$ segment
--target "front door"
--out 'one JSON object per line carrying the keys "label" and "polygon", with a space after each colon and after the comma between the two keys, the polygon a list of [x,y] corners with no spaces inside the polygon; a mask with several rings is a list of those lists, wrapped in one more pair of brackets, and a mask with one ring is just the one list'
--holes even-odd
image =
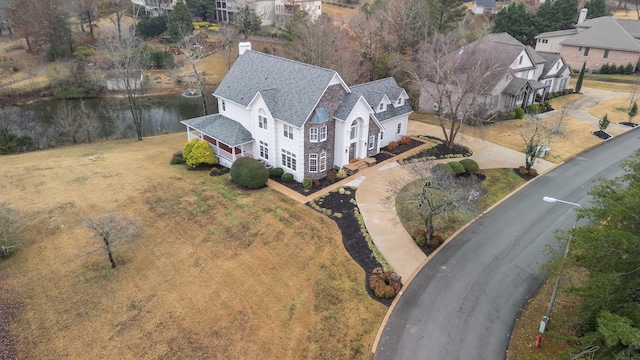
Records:
{"label": "front door", "polygon": [[353,142],[355,143],[351,143],[349,147],[349,162],[350,162],[355,159],[356,149],[356,145],[357,143]]}

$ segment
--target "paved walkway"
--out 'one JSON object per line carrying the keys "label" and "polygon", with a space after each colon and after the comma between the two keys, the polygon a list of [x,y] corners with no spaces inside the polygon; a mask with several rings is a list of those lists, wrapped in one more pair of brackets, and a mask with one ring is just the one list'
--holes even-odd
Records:
{"label": "paved walkway", "polygon": [[[408,169],[410,165],[398,165],[397,160],[405,155],[401,155],[376,165],[359,171],[356,178],[351,177],[343,180],[330,187],[308,196],[301,195],[276,182],[269,180],[268,185],[302,203],[308,202],[342,186],[357,186],[356,199],[368,231],[377,247],[394,270],[406,281],[422,264],[426,257],[401,224],[395,210],[395,189],[416,179],[417,175]],[[498,168],[514,168],[524,164],[524,154],[511,149],[463,134],[459,134],[455,141],[471,148],[474,153],[472,157],[479,164],[481,169]],[[583,88],[584,96],[574,102],[571,116],[597,127],[598,118],[588,113],[588,110],[602,101],[614,98],[629,98],[629,93],[587,88]],[[437,126],[409,120],[408,135],[430,135],[442,138],[442,130]],[[539,158],[534,166],[540,174],[549,171],[555,164]],[[615,136],[630,129],[613,123],[608,132]],[[440,162],[452,161],[447,159]]]}

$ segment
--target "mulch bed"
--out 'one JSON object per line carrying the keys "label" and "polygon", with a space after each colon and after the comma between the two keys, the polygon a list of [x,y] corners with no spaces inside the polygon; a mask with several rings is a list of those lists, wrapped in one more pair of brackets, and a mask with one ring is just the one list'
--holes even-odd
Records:
{"label": "mulch bed", "polygon": [[407,157],[403,159],[405,162],[409,162],[415,159],[422,159],[428,157],[433,157],[437,159],[441,159],[446,158],[447,155],[462,155],[463,157],[467,157],[472,155],[472,151],[468,148],[464,146],[454,143],[454,146],[452,148],[448,148],[442,139],[436,137],[430,136],[423,136],[423,138],[439,143],[435,146]]}
{"label": "mulch bed", "polygon": [[369,295],[377,301],[387,306],[392,303],[393,298],[383,299],[377,298],[369,288],[368,283],[369,277],[374,269],[382,267],[373,254],[368,245],[365,237],[361,231],[359,223],[354,211],[358,207],[354,204],[356,188],[345,188],[345,193],[341,194],[337,191],[333,191],[319,199],[315,200],[316,205],[322,208],[331,210],[332,214],[340,213],[342,217],[330,216],[330,218],[336,222],[341,231],[343,240],[343,244],[348,253],[365,272],[367,280],[365,286]]}
{"label": "mulch bed", "polygon": [[612,136],[606,132],[601,130],[597,130],[592,132],[593,135],[603,140],[609,140]]}
{"label": "mulch bed", "polygon": [[619,122],[618,124],[628,127],[635,128],[639,126],[639,124],[631,122]]}

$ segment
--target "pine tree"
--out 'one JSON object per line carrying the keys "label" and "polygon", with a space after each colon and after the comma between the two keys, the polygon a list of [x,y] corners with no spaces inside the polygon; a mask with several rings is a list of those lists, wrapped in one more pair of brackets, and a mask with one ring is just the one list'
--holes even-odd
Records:
{"label": "pine tree", "polygon": [[631,107],[628,112],[629,118],[629,122],[631,122],[634,117],[638,114],[638,107],[637,102],[634,101]]}
{"label": "pine tree", "polygon": [[176,3],[173,11],[168,15],[167,20],[167,30],[172,39],[177,39],[189,35],[193,32],[193,27],[191,14],[188,9],[184,2],[180,1]]}

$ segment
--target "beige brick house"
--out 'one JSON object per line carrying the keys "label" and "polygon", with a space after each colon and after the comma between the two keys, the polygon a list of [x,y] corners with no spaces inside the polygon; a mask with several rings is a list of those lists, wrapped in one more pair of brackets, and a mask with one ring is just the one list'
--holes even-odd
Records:
{"label": "beige brick house", "polygon": [[580,69],[585,62],[588,69],[599,71],[603,64],[619,66],[632,65],[636,69],[640,60],[640,21],[619,19],[612,16],[601,17],[583,21],[582,13],[576,29],[565,30],[543,33],[536,36],[536,50],[559,52],[574,71]]}

